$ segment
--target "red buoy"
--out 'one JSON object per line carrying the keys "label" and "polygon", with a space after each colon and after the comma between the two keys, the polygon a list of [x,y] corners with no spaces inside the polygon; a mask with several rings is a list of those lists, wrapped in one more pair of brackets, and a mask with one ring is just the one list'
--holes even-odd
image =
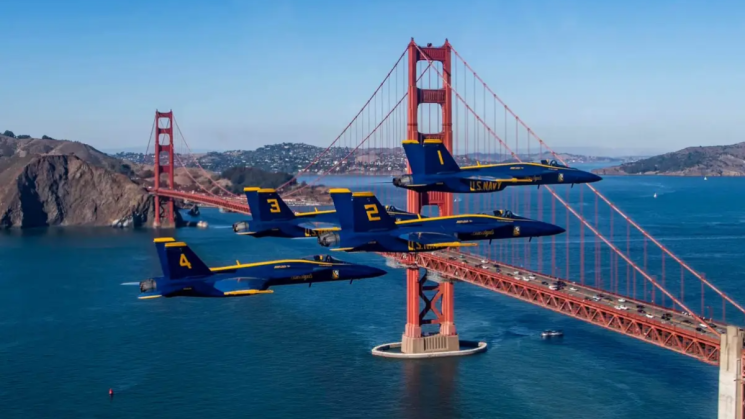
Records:
{"label": "red buoy", "polygon": [[110,388],[109,390],[109,394],[112,398],[114,394],[113,389]]}

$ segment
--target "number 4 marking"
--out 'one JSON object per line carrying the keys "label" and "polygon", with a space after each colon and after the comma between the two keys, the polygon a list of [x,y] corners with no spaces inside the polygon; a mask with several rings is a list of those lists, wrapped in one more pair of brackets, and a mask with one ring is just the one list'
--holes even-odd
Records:
{"label": "number 4 marking", "polygon": [[192,269],[192,265],[191,264],[186,257],[185,254],[182,253],[180,257],[180,260],[179,265],[182,267],[187,267],[188,269]]}

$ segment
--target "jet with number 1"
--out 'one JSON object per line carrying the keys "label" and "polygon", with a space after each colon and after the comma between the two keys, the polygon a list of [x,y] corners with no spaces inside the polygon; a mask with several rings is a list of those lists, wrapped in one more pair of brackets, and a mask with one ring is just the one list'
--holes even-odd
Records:
{"label": "jet with number 1", "polygon": [[505,163],[459,167],[441,140],[427,139],[421,144],[415,140],[405,140],[403,145],[407,159],[411,168],[412,174],[395,177],[393,181],[394,186],[420,192],[428,192],[433,191],[451,193],[485,193],[501,191],[508,186],[531,185],[572,184],[590,183],[602,180],[598,175],[559,164],[555,160],[549,161],[543,160],[539,163]]}
{"label": "jet with number 1", "polygon": [[419,252],[440,250],[444,248],[467,246],[475,246],[477,243],[464,243],[468,241],[547,236],[563,233],[564,229],[558,226],[513,215],[508,211],[495,211],[494,215],[480,214],[468,214],[395,221],[385,210],[372,192],[352,192],[347,189],[332,189],[330,192],[338,213],[341,227],[340,231],[326,232],[318,234],[318,241],[321,246],[330,247],[335,251],[356,252]]}
{"label": "jet with number 1", "polygon": [[327,255],[318,255],[305,258],[286,259],[253,263],[241,264],[236,261],[236,265],[209,268],[184,242],[178,242],[172,238],[156,238],[154,241],[160,261],[163,275],[139,282],[141,294],[138,299],[149,299],[161,297],[229,297],[273,293],[269,288],[274,286],[285,285],[311,284],[315,282],[342,281],[377,277],[387,274],[384,270],[369,266],[344,262]]}

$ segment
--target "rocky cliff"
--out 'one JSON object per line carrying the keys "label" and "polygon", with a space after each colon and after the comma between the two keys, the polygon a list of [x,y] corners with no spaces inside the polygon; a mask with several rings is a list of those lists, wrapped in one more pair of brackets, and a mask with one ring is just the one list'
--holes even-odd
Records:
{"label": "rocky cliff", "polygon": [[658,175],[681,176],[745,176],[745,142],[723,146],[691,147],[674,152],[611,167],[593,170],[593,173],[605,175]]}
{"label": "rocky cliff", "polygon": [[135,224],[145,224],[148,220],[152,221],[153,209],[153,200],[144,188],[136,184],[125,175],[108,169],[91,164],[73,155],[39,155],[28,158],[18,159],[0,173],[0,228],[19,227],[25,228],[58,225],[85,225],[96,226],[109,225],[113,220],[132,215]]}

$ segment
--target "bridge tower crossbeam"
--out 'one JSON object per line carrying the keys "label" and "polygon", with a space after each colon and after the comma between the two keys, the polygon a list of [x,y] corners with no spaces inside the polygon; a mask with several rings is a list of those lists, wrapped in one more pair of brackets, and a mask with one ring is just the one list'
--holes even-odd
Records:
{"label": "bridge tower crossbeam", "polygon": [[[168,227],[175,227],[175,212],[173,199],[163,196],[158,193],[161,186],[161,173],[167,174],[167,188],[172,191],[175,190],[174,173],[174,164],[175,158],[174,154],[173,133],[173,111],[163,112],[156,110],[155,115],[154,167],[154,183],[153,187],[154,197],[154,215],[153,226],[158,227],[164,224]],[[165,156],[167,161],[162,158]]]}

